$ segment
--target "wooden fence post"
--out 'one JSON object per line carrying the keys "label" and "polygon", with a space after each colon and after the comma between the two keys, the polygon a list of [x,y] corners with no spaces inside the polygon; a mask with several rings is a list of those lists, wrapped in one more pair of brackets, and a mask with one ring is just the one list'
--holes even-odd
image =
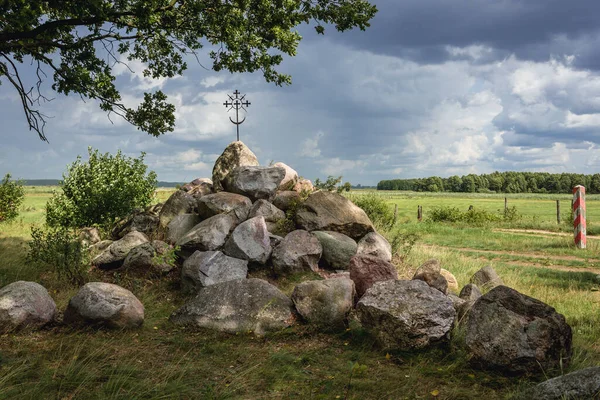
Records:
{"label": "wooden fence post", "polygon": [[399,205],[395,204],[394,211],[394,215],[393,220],[396,221],[397,219],[398,206]]}
{"label": "wooden fence post", "polygon": [[418,205],[417,215],[418,221],[421,221],[422,219],[422,206]]}
{"label": "wooden fence post", "polygon": [[507,197],[505,197],[504,200],[504,214],[506,215],[508,207],[507,202]]}
{"label": "wooden fence post", "polygon": [[556,208],[557,224],[560,224],[561,222],[560,204],[560,200],[556,200]]}
{"label": "wooden fence post", "polygon": [[585,186],[578,185],[573,188],[573,210],[574,238],[576,247],[582,249],[586,249],[586,217],[585,194]]}

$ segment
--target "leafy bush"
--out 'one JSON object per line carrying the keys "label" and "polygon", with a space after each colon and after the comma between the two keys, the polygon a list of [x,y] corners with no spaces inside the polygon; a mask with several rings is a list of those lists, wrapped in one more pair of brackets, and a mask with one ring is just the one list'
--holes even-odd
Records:
{"label": "leafy bush", "polygon": [[46,207],[46,222],[49,226],[78,227],[97,225],[107,228],[116,220],[125,217],[135,209],[148,206],[152,201],[157,184],[156,174],[152,171],[146,174],[147,167],[143,161],[145,152],[138,158],[124,157],[119,150],[114,157],[108,153],[102,154],[88,147],[89,161],[83,163],[79,155],[76,161],[68,166],[68,170],[61,183],[62,192],[54,192]]}
{"label": "leafy bush", "polygon": [[402,261],[411,253],[413,247],[420,238],[418,234],[410,232],[405,233],[400,231],[396,231],[392,237],[390,243],[392,250],[392,255],[397,255]]}
{"label": "leafy bush", "polygon": [[19,208],[24,200],[24,189],[21,181],[15,181],[10,179],[12,175],[6,174],[0,185],[0,222],[10,221],[17,217]]}
{"label": "leafy bush", "polygon": [[44,230],[33,227],[31,231],[32,240],[29,244],[29,249],[26,260],[40,266],[52,268],[57,274],[59,279],[64,279],[74,285],[82,285],[85,281],[86,271],[89,264],[89,253],[79,239],[76,231],[64,227],[52,228],[48,228]]}
{"label": "leafy bush", "polygon": [[394,213],[389,205],[383,199],[373,193],[366,195],[361,195],[349,197],[357,206],[364,210],[375,226],[379,228],[388,229],[395,224]]}
{"label": "leafy bush", "polygon": [[468,224],[478,225],[496,222],[515,222],[522,219],[515,206],[508,208],[502,212],[495,213],[476,208],[470,208],[468,211],[464,212],[455,207],[445,206],[447,207],[436,207],[432,209],[427,220],[434,222],[464,222]]}
{"label": "leafy bush", "polygon": [[329,191],[336,191],[340,192],[345,189],[344,188],[343,186],[338,187],[338,185],[341,181],[342,180],[342,176],[337,177],[337,178],[333,176],[328,176],[327,180],[323,183],[318,177],[315,181],[314,187],[317,189]]}

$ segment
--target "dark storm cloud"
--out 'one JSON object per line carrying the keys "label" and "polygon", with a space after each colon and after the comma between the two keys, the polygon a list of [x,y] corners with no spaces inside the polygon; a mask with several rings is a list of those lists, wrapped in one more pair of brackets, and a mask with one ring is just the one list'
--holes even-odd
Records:
{"label": "dark storm cloud", "polygon": [[[577,53],[576,66],[584,68],[600,69],[600,57],[597,52],[600,28],[597,17],[600,13],[600,2],[593,0],[567,1],[563,0],[509,0],[505,1],[457,0],[408,0],[404,1],[382,0],[372,2],[379,10],[368,29],[364,32],[357,30],[338,34],[332,26],[325,32],[338,40],[351,46],[375,52],[407,58],[422,63],[439,63],[449,59],[461,59],[466,57],[454,55],[447,51],[446,46],[465,47],[473,45],[491,46],[492,52],[484,56],[486,61],[501,60],[511,53],[524,60],[545,61],[553,55]],[[309,39],[313,36],[303,29]]]}

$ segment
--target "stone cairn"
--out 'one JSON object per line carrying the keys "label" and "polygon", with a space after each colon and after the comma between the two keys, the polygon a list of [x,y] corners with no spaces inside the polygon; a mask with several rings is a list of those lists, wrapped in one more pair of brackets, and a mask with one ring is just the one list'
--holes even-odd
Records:
{"label": "stone cairn", "polygon": [[[173,267],[159,257],[175,247],[181,266],[181,288],[191,295],[189,301],[171,315],[170,321],[175,324],[206,328],[233,333],[251,331],[259,335],[283,329],[302,321],[326,331],[343,329],[353,311],[363,327],[371,332],[383,349],[419,349],[448,340],[453,329],[464,329],[464,344],[473,365],[510,374],[536,373],[568,363],[571,355],[572,332],[563,316],[547,305],[507,287],[491,267],[482,268],[460,292],[457,279],[436,260],[430,260],[419,267],[411,280],[399,280],[390,245],[376,230],[364,211],[340,194],[314,190],[310,181],[299,178],[297,171],[282,163],[261,167],[252,151],[240,141],[229,144],[214,166],[212,179],[196,179],[177,190],[165,203],[134,214],[117,225],[112,233],[115,240],[100,241],[98,235],[88,229],[81,236],[97,254],[91,263],[101,270],[140,269],[161,275],[170,272]],[[144,306],[130,291],[113,284],[93,282],[84,285],[70,301],[64,313],[64,323],[95,325],[122,329],[139,327],[144,321]],[[0,289],[0,332],[39,328],[55,319],[56,307],[44,287],[30,282],[16,282]],[[298,273],[319,274],[322,279],[300,282],[289,297],[266,280],[248,277],[248,270],[265,272],[275,277]]]}

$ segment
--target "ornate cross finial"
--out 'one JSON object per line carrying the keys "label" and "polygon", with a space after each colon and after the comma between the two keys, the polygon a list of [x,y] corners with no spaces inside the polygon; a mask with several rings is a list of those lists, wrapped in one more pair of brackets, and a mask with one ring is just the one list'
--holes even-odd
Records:
{"label": "ornate cross finial", "polygon": [[236,118],[235,122],[230,116],[229,118],[232,123],[236,125],[237,131],[237,139],[239,142],[239,125],[245,121],[245,117],[239,122],[239,109],[247,111],[244,107],[248,107],[251,103],[247,101],[244,102],[245,95],[239,98],[240,92],[236,89],[233,93],[236,97],[228,96],[231,102],[227,101],[222,104],[230,108],[226,111],[229,111],[235,108],[236,112]]}

